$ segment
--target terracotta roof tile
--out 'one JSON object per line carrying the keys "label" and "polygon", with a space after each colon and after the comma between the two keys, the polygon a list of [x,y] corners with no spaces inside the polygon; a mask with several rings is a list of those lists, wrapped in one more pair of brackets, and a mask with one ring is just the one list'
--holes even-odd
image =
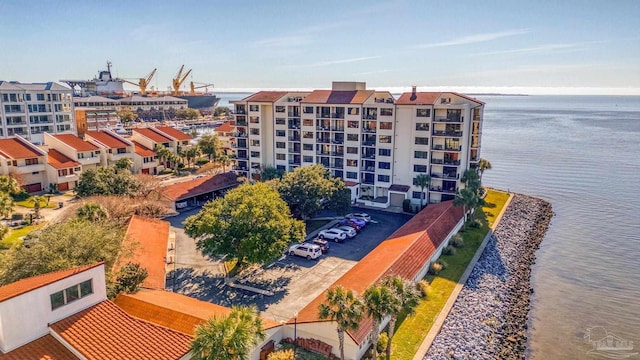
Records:
{"label": "terracotta roof tile", "polygon": [[345,185],[348,187],[350,187],[358,185],[360,183],[353,181],[344,181]]}
{"label": "terracotta roof tile", "polygon": [[332,104],[362,104],[376,92],[372,90],[337,91],[329,90],[316,90],[300,101],[303,103]]}
{"label": "terracotta roof tile", "polygon": [[281,91],[260,91],[242,100],[244,101],[251,102],[274,102],[286,95],[289,92]]}
{"label": "terracotta roof tile", "polygon": [[0,139],[0,155],[1,155],[8,159],[15,159],[32,158],[42,156],[44,156],[44,152],[43,152],[31,145],[27,144],[23,141],[17,138],[9,138],[7,139]]}
{"label": "terracotta roof tile", "polygon": [[80,266],[71,269],[48,273],[23,279],[0,287],[0,302],[4,301],[28,292],[50,284],[60,280],[104,264],[101,262],[96,264]]}
{"label": "terracotta roof tile", "polygon": [[[347,289],[351,289],[358,294],[362,294],[367,287],[389,274],[396,274],[412,280],[419,270],[461,218],[463,214],[463,209],[453,205],[452,200],[438,204],[430,205],[415,216],[376,247],[351,269],[330,286],[341,285]],[[318,318],[318,306],[326,299],[326,290],[299,312],[297,320],[299,323],[324,321]],[[371,319],[364,319],[357,331],[347,333],[358,344],[362,342],[371,330]]]}
{"label": "terracotta roof tile", "polygon": [[42,337],[5,354],[0,353],[0,360],[73,360],[78,359],[75,355],[68,350],[65,346],[56,340],[53,336],[48,334]]}
{"label": "terracotta roof tile", "polygon": [[433,105],[442,93],[440,92],[417,92],[414,94],[411,92],[404,92],[396,101],[396,105]]}
{"label": "terracotta roof tile", "polygon": [[151,149],[150,149],[135,141],[131,141],[134,145],[134,152],[138,155],[145,157],[151,156],[155,156],[155,152]]}
{"label": "terracotta roof tile", "polygon": [[132,317],[109,300],[105,300],[89,308],[50,325],[51,329],[81,354],[90,360],[116,360],[125,359],[172,360],[180,358],[189,352],[190,348],[191,336]]}
{"label": "terracotta roof tile", "polygon": [[191,140],[194,138],[193,137],[176,129],[172,127],[166,126],[162,127],[156,127],[155,129],[177,140]]}
{"label": "terracotta roof tile", "polygon": [[155,131],[150,128],[134,128],[132,131],[141,135],[157,143],[165,143],[173,141],[169,138]]}
{"label": "terracotta roof tile", "polygon": [[217,133],[225,133],[232,132],[234,131],[236,127],[230,122],[232,121],[227,121],[218,127],[213,130]]}
{"label": "terracotta roof tile", "polygon": [[72,134],[57,134],[55,135],[50,135],[53,137],[73,148],[78,151],[90,151],[99,150],[99,148],[93,144],[87,141],[85,141],[78,137]]}
{"label": "terracotta roof tile", "polygon": [[130,145],[114,135],[104,131],[86,131],[84,134],[91,137],[105,146],[112,149],[117,148],[124,148]]}
{"label": "terracotta roof tile", "polygon": [[237,178],[237,175],[231,172],[224,173],[212,176],[208,176],[183,182],[173,184],[163,187],[159,190],[162,195],[168,199],[173,201],[177,201],[217,190],[239,185]]}
{"label": "terracotta roof tile", "polygon": [[76,167],[81,165],[79,162],[75,161],[58,151],[54,149],[49,149],[48,156],[48,164],[52,166],[53,168],[58,169],[66,169]]}
{"label": "terracotta roof tile", "polygon": [[170,229],[170,225],[167,221],[152,219],[134,215],[130,220],[123,243],[124,247],[133,249],[130,257],[120,258],[114,266],[114,272],[128,262],[138,263],[148,272],[148,276],[141,285],[144,287],[154,289],[165,289],[166,275],[165,268]]}

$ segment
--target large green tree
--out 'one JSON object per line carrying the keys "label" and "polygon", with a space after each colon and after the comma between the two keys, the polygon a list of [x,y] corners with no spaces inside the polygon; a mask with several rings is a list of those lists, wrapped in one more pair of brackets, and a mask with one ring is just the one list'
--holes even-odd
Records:
{"label": "large green tree", "polygon": [[286,204],[279,196],[278,192],[264,183],[249,184],[245,183],[227,193],[224,197],[216,199],[207,203],[198,214],[188,217],[185,221],[185,230],[187,234],[197,240],[197,247],[205,256],[221,256],[226,255],[238,259],[238,263],[241,267],[249,263],[262,263],[276,258],[282,255],[290,243],[303,241],[305,237],[304,223],[291,218],[290,212]]}
{"label": "large green tree", "polygon": [[388,326],[387,335],[388,333],[388,338],[386,350],[386,358],[389,360],[391,355],[391,345],[398,317],[402,314],[409,315],[414,313],[416,307],[420,301],[420,292],[417,287],[416,284],[409,280],[404,279],[397,275],[385,277],[381,282],[381,285],[386,287],[391,290],[396,299],[393,303],[389,313],[391,317]]}
{"label": "large green tree", "polygon": [[6,176],[2,175],[4,176],[0,176],[0,193],[6,193],[10,194],[10,195],[19,193],[21,189],[19,182],[13,177],[10,176]]}
{"label": "large green tree", "polygon": [[132,175],[127,171],[118,171],[113,167],[97,167],[99,168],[89,169],[83,172],[80,176],[80,180],[76,189],[76,195],[79,197],[85,197],[95,195],[114,195],[133,196],[140,190],[141,186],[140,182]]}
{"label": "large green tree", "polygon": [[431,177],[427,174],[418,174],[414,179],[414,183],[415,185],[420,187],[421,189],[421,208],[424,208],[425,193],[424,190],[426,187],[428,190],[431,181]]}
{"label": "large green tree", "polygon": [[134,164],[133,160],[129,158],[123,157],[115,162],[114,164],[114,168],[118,171],[129,171],[133,168]]}
{"label": "large green tree", "polygon": [[123,125],[127,125],[138,117],[137,113],[134,112],[130,110],[124,109],[123,110],[117,111],[116,114],[119,118],[121,122]]}
{"label": "large green tree", "polygon": [[389,287],[377,283],[368,286],[363,295],[363,302],[366,315],[371,318],[373,322],[372,329],[373,359],[377,359],[377,346],[380,330],[380,325],[383,319],[391,313],[396,308],[397,298]]}
{"label": "large green tree", "polygon": [[250,307],[233,307],[230,314],[224,317],[215,316],[207,321],[197,326],[195,333],[195,337],[192,343],[192,353],[196,359],[205,360],[246,360],[250,359],[252,349],[256,346],[264,339],[266,335],[264,331],[262,321],[255,306]]}
{"label": "large green tree", "polygon": [[463,174],[461,180],[465,185],[466,188],[478,193],[479,190],[481,186],[480,177],[479,179],[478,171],[474,169],[467,169]]}
{"label": "large green tree", "polygon": [[86,203],[79,207],[76,211],[76,215],[78,218],[94,222],[103,221],[109,219],[109,214],[107,210],[102,206],[98,204],[92,203]]}
{"label": "large green tree", "polygon": [[198,142],[198,146],[201,153],[208,156],[209,161],[215,160],[219,157],[221,149],[221,144],[220,140],[217,135],[209,134],[202,136]]}
{"label": "large green tree", "polygon": [[177,110],[175,114],[176,118],[181,119],[185,119],[190,120],[198,118],[201,115],[199,111],[195,109],[185,108],[187,109],[181,109]]}
{"label": "large green tree", "polygon": [[478,197],[477,191],[469,188],[465,188],[460,190],[459,190],[454,199],[454,205],[459,206],[463,206],[466,219],[467,213],[471,214],[474,209],[479,206],[484,202]]}
{"label": "large green tree", "polygon": [[327,289],[326,300],[319,305],[319,317],[322,319],[328,319],[336,322],[341,359],[344,359],[344,342],[345,332],[349,330],[357,330],[362,319],[364,311],[362,301],[356,296],[352,290],[348,290],[339,285],[338,286]]}
{"label": "large green tree", "polygon": [[275,168],[276,167],[270,166],[265,166],[261,171],[261,179],[262,181],[266,181],[274,179],[281,179],[285,172],[284,170]]}
{"label": "large green tree", "polygon": [[13,212],[14,208],[14,203],[13,199],[8,193],[4,193],[0,192],[0,215],[4,218],[9,218]]}

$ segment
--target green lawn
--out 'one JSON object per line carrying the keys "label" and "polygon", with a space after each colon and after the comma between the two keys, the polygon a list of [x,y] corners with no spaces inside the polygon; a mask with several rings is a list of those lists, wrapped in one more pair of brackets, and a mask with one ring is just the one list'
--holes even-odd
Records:
{"label": "green lawn", "polygon": [[[27,198],[29,199],[23,201],[15,202],[15,205],[27,208],[34,208],[34,203],[31,198]],[[48,206],[47,204],[46,197],[44,200],[40,202],[40,207],[43,208],[58,208],[57,203],[51,202],[51,200]]]}
{"label": "green lawn", "polygon": [[457,249],[456,255],[442,255],[441,257],[449,266],[436,276],[427,275],[426,279],[431,285],[428,292],[428,297],[419,304],[414,315],[403,319],[399,319],[395,334],[392,340],[393,353],[391,359],[400,360],[412,359],[438,316],[487,233],[489,229],[487,221],[492,222],[505,204],[508,194],[489,189],[485,200],[486,204],[481,211],[476,211],[476,218],[483,220],[483,226],[479,228],[469,228],[460,234],[464,237],[464,246]]}
{"label": "green lawn", "polygon": [[42,222],[41,224],[25,226],[9,230],[9,232],[0,242],[0,249],[7,249],[16,244],[21,242],[20,238],[27,235],[31,232],[40,228],[45,225]]}

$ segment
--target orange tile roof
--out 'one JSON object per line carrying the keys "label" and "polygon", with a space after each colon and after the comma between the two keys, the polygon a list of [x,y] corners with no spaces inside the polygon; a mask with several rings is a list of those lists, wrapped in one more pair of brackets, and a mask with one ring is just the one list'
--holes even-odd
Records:
{"label": "orange tile roof", "polygon": [[66,169],[75,167],[80,166],[79,162],[75,161],[58,151],[54,149],[49,149],[48,156],[48,164],[57,169]]}
{"label": "orange tile roof", "polygon": [[134,133],[138,133],[143,136],[157,143],[165,143],[173,141],[169,138],[149,128],[134,128],[133,131]]}
{"label": "orange tile roof", "polygon": [[236,127],[235,125],[231,124],[231,121],[227,121],[218,127],[214,129],[215,132],[220,133],[226,133],[234,131]]}
{"label": "orange tile roof", "polygon": [[50,135],[53,137],[68,145],[78,151],[90,151],[99,150],[99,148],[93,144],[89,142],[85,141],[78,137],[72,134],[57,134],[55,135]]}
{"label": "orange tile roof", "polygon": [[433,105],[442,93],[440,92],[416,92],[415,95],[411,92],[404,92],[396,101],[396,105]]}
{"label": "orange tile roof", "polygon": [[274,102],[287,94],[289,92],[281,91],[260,91],[242,100],[244,101],[251,102]]}
{"label": "orange tile roof", "polygon": [[103,131],[86,131],[85,134],[91,137],[107,147],[112,149],[117,148],[123,148],[129,146],[127,143],[115,136],[107,132]]}
{"label": "orange tile roof", "polygon": [[126,359],[171,360],[178,359],[187,354],[190,349],[191,336],[132,317],[108,299],[91,307],[50,325],[51,329],[81,354],[89,360],[115,360]]}
{"label": "orange tile roof", "polygon": [[71,269],[48,273],[23,279],[0,287],[0,302],[2,302],[12,298],[55,282],[95,267],[103,265],[105,263],[101,262],[95,264],[76,267]]}
{"label": "orange tile roof", "polygon": [[345,185],[348,187],[350,187],[358,185],[360,183],[353,181],[344,181]]}
{"label": "orange tile roof", "polygon": [[134,152],[139,155],[144,157],[153,156],[155,155],[155,152],[151,149],[150,149],[135,141],[131,141],[134,145]]}
{"label": "orange tile roof", "polygon": [[162,195],[168,199],[174,201],[178,201],[217,190],[239,185],[236,174],[231,172],[219,174],[212,176],[208,176],[183,182],[173,184],[163,187],[159,190]]}
{"label": "orange tile roof", "polygon": [[162,127],[156,127],[155,129],[177,140],[189,140],[193,139],[193,137],[176,129],[172,127],[166,126]]}
{"label": "orange tile roof", "polygon": [[[381,243],[345,274],[333,283],[331,287],[340,285],[361,295],[368,286],[390,274],[396,274],[408,279],[413,279],[417,273],[440,245],[446,236],[463,216],[463,208],[454,206],[452,200],[438,204],[430,205],[415,216]],[[318,306],[326,299],[326,290],[299,312],[296,322],[301,323],[324,321],[318,318]],[[359,344],[364,340],[371,330],[371,320],[367,318],[362,321],[357,331],[348,332],[351,338]]]}
{"label": "orange tile roof", "polygon": [[48,334],[44,336],[26,344],[5,354],[0,353],[0,360],[66,360],[79,359],[62,344],[55,339],[52,335]]}
{"label": "orange tile roof", "polygon": [[316,90],[301,100],[302,103],[335,104],[362,104],[376,92],[372,90],[337,91],[329,90]]}
{"label": "orange tile roof", "polygon": [[1,155],[8,159],[15,159],[32,158],[46,155],[45,153],[31,145],[27,144],[23,141],[17,138],[9,138],[7,139],[0,139],[0,155]]}
{"label": "orange tile roof", "polygon": [[123,244],[127,248],[132,248],[132,254],[124,258],[119,258],[114,267],[114,273],[122,266],[129,262],[140,264],[148,273],[148,277],[143,281],[142,286],[147,288],[158,289],[165,289],[166,275],[165,268],[170,229],[170,224],[166,221],[154,219],[133,215],[129,222]]}

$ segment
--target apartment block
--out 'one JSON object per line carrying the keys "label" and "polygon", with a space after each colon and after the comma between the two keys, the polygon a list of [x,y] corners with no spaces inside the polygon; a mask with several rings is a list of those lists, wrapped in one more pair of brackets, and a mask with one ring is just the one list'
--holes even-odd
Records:
{"label": "apartment block", "polygon": [[97,131],[102,130],[115,129],[119,123],[119,119],[117,115],[119,104],[118,100],[108,98],[99,96],[93,96],[84,98],[74,98],[76,124],[78,135],[82,137],[88,131]]}
{"label": "apartment block", "polygon": [[318,90],[307,92],[263,91],[233,103],[237,139],[234,148],[237,159],[237,171],[244,176],[258,178],[262,168],[270,166],[289,171],[297,167],[320,163],[334,175],[343,179],[352,192],[352,200],[373,207],[401,206],[404,199],[411,199],[412,203],[419,204],[422,196],[421,188],[414,183],[418,174],[428,174],[432,179],[430,187],[424,191],[426,200],[434,203],[452,199],[461,185],[460,178],[465,170],[475,166],[479,160],[481,128],[484,102],[453,92],[418,92],[414,86],[412,92],[401,94],[397,99],[387,91],[368,90],[363,82],[334,82],[331,90]]}
{"label": "apartment block", "polygon": [[45,132],[56,134],[67,133],[76,133],[76,126],[74,118],[74,110],[72,98],[72,90],[54,82],[42,83],[25,83],[0,81],[0,138],[7,138],[17,134],[35,144],[42,144],[44,140],[43,136]]}

